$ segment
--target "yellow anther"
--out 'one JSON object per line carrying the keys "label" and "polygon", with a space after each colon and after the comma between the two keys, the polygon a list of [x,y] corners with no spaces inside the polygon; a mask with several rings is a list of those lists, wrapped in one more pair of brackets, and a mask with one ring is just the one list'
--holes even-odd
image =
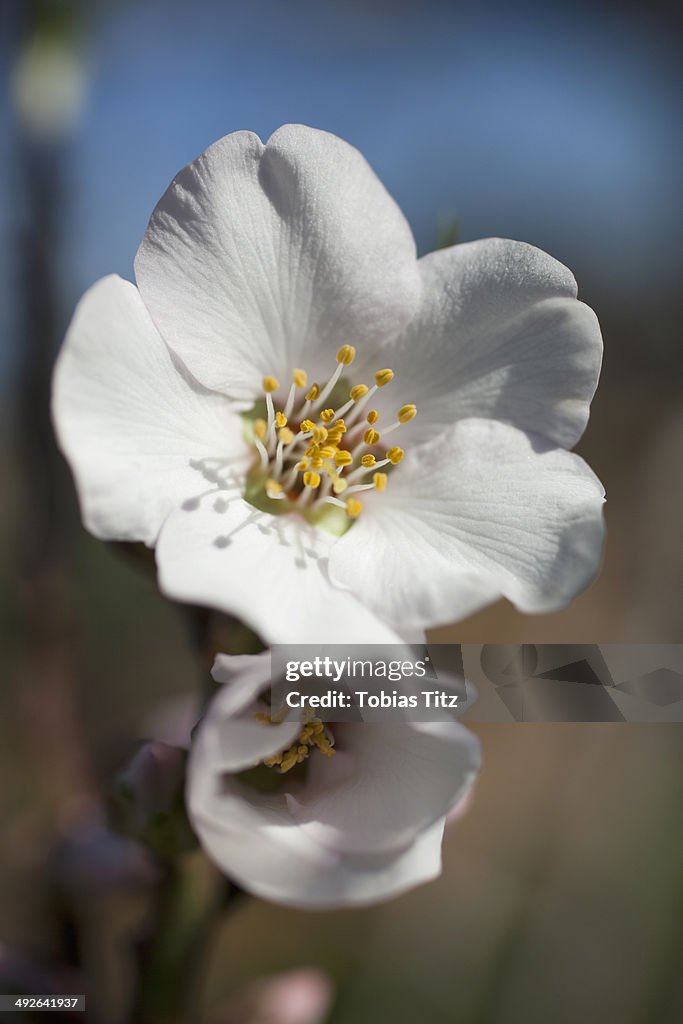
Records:
{"label": "yellow anther", "polygon": [[398,412],[397,417],[400,423],[404,424],[410,421],[416,416],[417,412],[416,406],[412,404],[408,404],[403,406]]}
{"label": "yellow anther", "polygon": [[392,369],[387,368],[377,371],[375,374],[375,380],[378,387],[382,387],[389,383],[394,377],[394,373]]}
{"label": "yellow anther", "polygon": [[335,444],[340,440],[343,434],[347,432],[347,428],[342,420],[337,420],[328,430],[328,439],[333,440]]}
{"label": "yellow anther", "polygon": [[336,359],[338,363],[347,366],[351,364],[355,359],[356,351],[353,346],[346,344],[341,347],[337,352]]}
{"label": "yellow anther", "polygon": [[335,754],[333,743],[333,738],[319,719],[314,718],[303,724],[299,735],[288,749],[264,759],[263,764],[270,767],[275,767],[281,773],[286,773],[298,764],[303,763],[309,756],[313,750],[318,749],[324,756],[329,757]]}
{"label": "yellow anther", "polygon": [[[279,511],[290,512],[291,502],[281,500],[304,487],[298,505],[316,508],[327,500],[346,509],[351,520],[357,518],[363,508],[354,493],[371,487],[380,492],[386,491],[389,476],[379,470],[388,464],[397,465],[404,457],[404,450],[397,446],[383,452],[385,434],[416,417],[417,409],[412,403],[402,406],[396,414],[398,422],[379,430],[380,410],[376,409],[362,410],[377,389],[388,385],[395,377],[394,371],[387,367],[377,370],[370,381],[371,386],[349,382],[349,401],[340,406],[341,416],[357,402],[359,408],[349,413],[352,444],[344,440],[348,430],[343,418],[335,419],[334,407],[322,408],[325,401],[332,402],[332,395],[346,368],[355,362],[357,352],[353,345],[343,344],[336,353],[337,366],[326,384],[309,383],[309,375],[301,368],[293,369],[286,404],[271,397],[280,387],[280,381],[272,374],[261,378],[268,414],[251,422],[252,445],[258,449],[262,467],[261,494],[279,500]],[[298,740],[289,748],[267,762],[284,771],[306,758],[311,749],[317,747],[324,753],[332,752],[333,739],[322,723],[312,724],[308,719]],[[268,508],[274,510],[278,502],[272,499]],[[345,496],[341,502],[331,495]]]}

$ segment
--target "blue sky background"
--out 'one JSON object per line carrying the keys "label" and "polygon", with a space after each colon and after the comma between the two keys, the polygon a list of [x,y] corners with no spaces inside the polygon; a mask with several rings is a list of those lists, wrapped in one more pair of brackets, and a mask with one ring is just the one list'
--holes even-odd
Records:
{"label": "blue sky background", "polygon": [[[662,17],[633,5],[541,4],[312,2],[308,0],[263,0],[251,3],[142,1],[104,3],[83,34],[88,86],[84,113],[65,149],[68,188],[60,263],[62,317],[66,319],[79,294],[98,277],[114,270],[130,278],[133,257],[150,212],[173,175],[209,143],[229,131],[247,127],[265,138],[284,121],[299,121],[331,130],[359,146],[404,210],[423,252],[433,247],[441,220],[456,214],[463,239],[495,235],[520,238],[542,246],[574,269],[586,298],[653,308],[673,294],[680,269],[681,198],[680,71],[677,40]],[[9,372],[13,356],[12,299],[16,285],[12,240],[21,220],[21,183],[12,169],[11,104],[6,93],[0,106],[0,130],[10,157],[0,172],[0,323],[4,371]]]}

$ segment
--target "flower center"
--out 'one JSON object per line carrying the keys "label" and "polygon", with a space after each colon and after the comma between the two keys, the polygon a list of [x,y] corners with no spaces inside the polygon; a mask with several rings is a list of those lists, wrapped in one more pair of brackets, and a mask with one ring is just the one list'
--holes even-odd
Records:
{"label": "flower center", "polygon": [[[334,738],[330,730],[317,718],[313,716],[307,717],[297,738],[291,746],[283,751],[264,759],[263,764],[268,767],[276,768],[279,773],[283,774],[288,772],[297,765],[303,763],[314,749],[319,750],[326,757],[334,756]],[[254,717],[265,725],[273,725],[273,720],[266,712],[260,712]]]}
{"label": "flower center", "polygon": [[363,506],[357,495],[368,490],[385,491],[389,473],[402,459],[405,451],[397,446],[387,447],[385,439],[401,426],[414,418],[417,411],[415,405],[404,405],[397,411],[396,420],[383,429],[379,425],[379,412],[373,408],[366,410],[374,394],[392,381],[395,373],[389,368],[376,371],[372,387],[360,382],[348,389],[342,375],[355,359],[356,350],[352,345],[343,345],[336,354],[337,366],[326,383],[308,385],[307,372],[295,368],[286,399],[276,405],[275,394],[280,388],[280,382],[273,376],[263,378],[264,398],[244,417],[246,438],[258,455],[248,475],[245,498],[258,508],[273,513],[297,511],[312,522],[341,533],[361,514]]}

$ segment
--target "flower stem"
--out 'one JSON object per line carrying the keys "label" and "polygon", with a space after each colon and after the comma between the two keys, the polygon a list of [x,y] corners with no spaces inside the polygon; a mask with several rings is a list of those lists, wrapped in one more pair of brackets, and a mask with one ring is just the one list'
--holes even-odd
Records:
{"label": "flower stem", "polygon": [[188,1024],[200,1018],[199,1002],[203,969],[206,961],[206,954],[216,926],[227,904],[233,904],[242,893],[237,887],[230,887],[226,898],[226,881],[200,851],[179,859],[176,863],[167,866],[165,876],[160,883],[153,932],[141,949],[139,986],[135,1008],[130,1020],[138,1024]]}

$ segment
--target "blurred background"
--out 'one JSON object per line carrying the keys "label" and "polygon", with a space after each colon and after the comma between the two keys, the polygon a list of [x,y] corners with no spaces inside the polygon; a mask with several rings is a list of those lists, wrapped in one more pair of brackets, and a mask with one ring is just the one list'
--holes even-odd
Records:
{"label": "blurred background", "polygon": [[[244,127],[266,137],[283,122],[299,121],[337,133],[359,147],[403,208],[423,253],[439,245],[494,235],[531,241],[571,267],[604,329],[605,368],[588,430],[579,448],[607,486],[608,540],[601,577],[567,610],[551,616],[525,617],[504,603],[432,635],[432,641],[481,643],[682,643],[683,409],[681,405],[682,27],[674,4],[663,2],[458,2],[454,0],[192,0],[2,0],[0,132],[0,991],[89,993],[88,1020],[108,1024],[153,1019],[135,1012],[136,971],[160,885],[160,869],[141,847],[108,831],[105,810],[111,783],[144,735],[172,736],[206,671],[207,633],[221,627],[168,605],[136,557],[90,539],[81,528],[72,484],[53,443],[48,410],[49,378],[56,351],[80,293],[106,272],[132,278],[132,260],[152,208],[177,170],[218,137]],[[346,1024],[382,1021],[667,1023],[683,1019],[683,734],[678,725],[480,725],[485,764],[472,810],[448,835],[442,880],[386,906],[355,912],[303,915],[244,899],[213,918],[215,941],[205,948],[188,933],[200,961],[193,1021],[284,1021],[232,998],[258,977],[300,966],[321,968],[337,994],[327,1017],[323,999],[315,1018]],[[192,856],[192,906],[211,900],[217,880]]]}

